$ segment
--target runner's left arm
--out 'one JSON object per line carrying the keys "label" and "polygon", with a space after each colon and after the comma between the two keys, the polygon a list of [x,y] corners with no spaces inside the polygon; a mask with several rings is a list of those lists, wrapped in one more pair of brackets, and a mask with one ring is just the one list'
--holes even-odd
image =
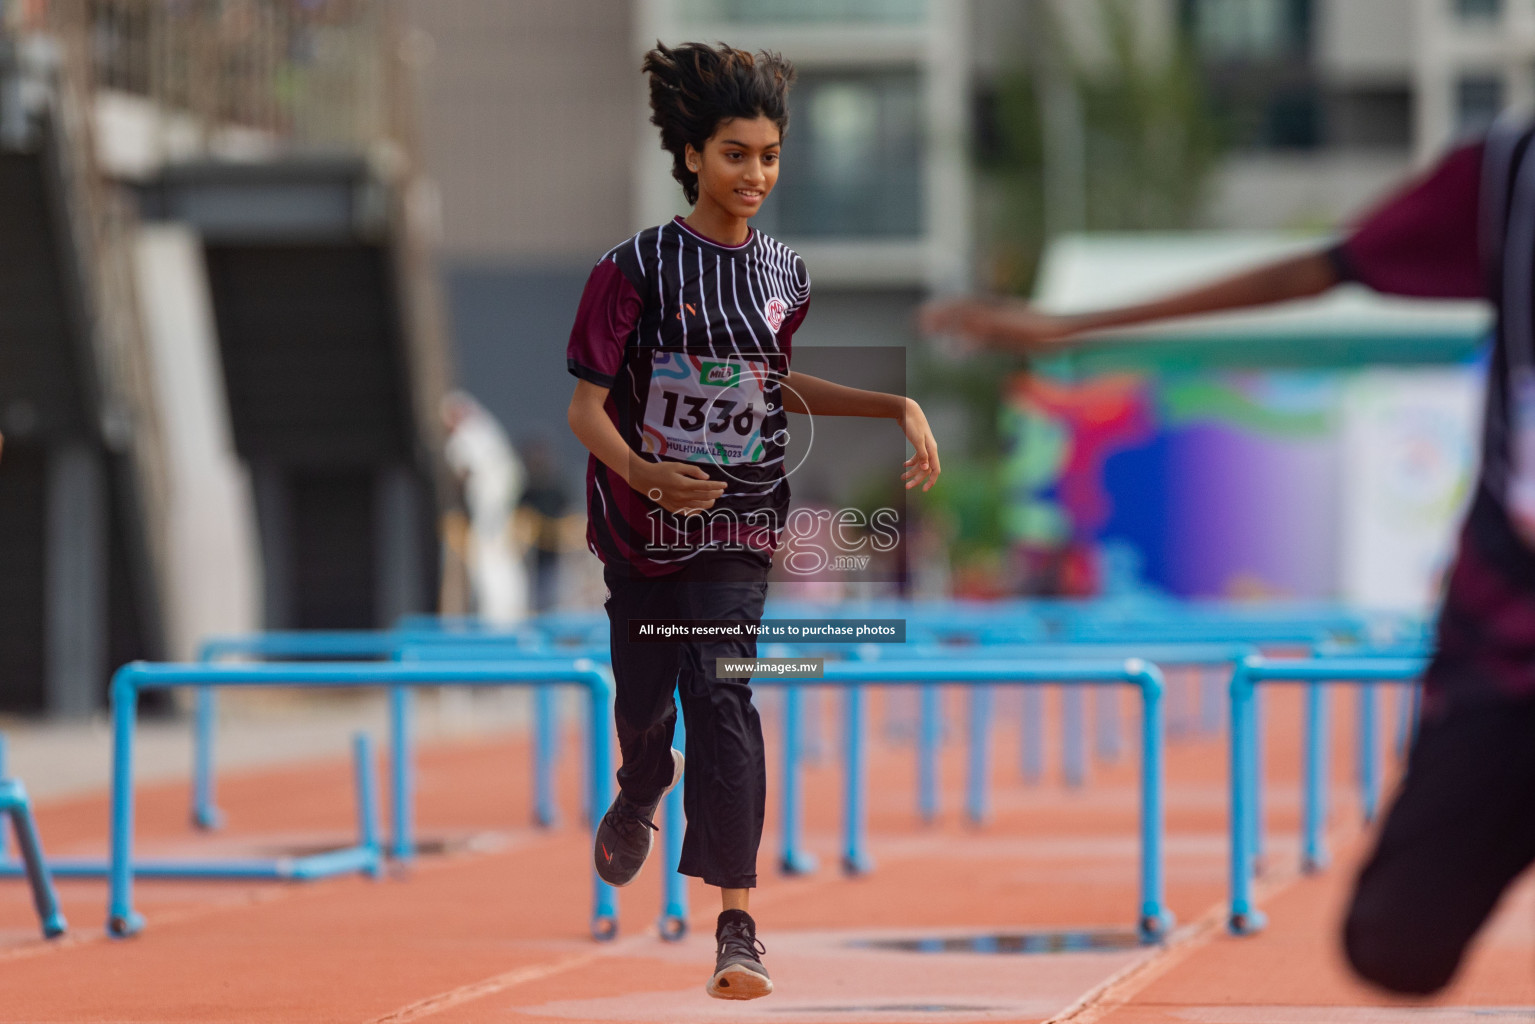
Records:
{"label": "runner's left arm", "polygon": [[915,453],[906,460],[902,478],[907,489],[921,484],[924,491],[929,490],[936,481],[941,471],[936,440],[921,408],[915,400],[897,395],[849,387],[796,371],[791,371],[780,381],[784,406],[787,411],[810,415],[849,416],[898,420]]}

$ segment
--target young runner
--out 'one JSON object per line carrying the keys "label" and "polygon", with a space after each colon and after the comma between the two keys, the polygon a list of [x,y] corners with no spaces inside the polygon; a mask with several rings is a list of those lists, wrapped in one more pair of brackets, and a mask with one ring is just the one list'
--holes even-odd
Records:
{"label": "young runner", "polygon": [[1436,650],[1425,676],[1423,718],[1403,780],[1357,883],[1343,933],[1347,955],[1358,974],[1392,991],[1427,995],[1449,984],[1469,943],[1514,878],[1535,860],[1535,613],[1535,220],[1535,124],[1505,117],[1484,140],[1455,149],[1424,177],[1406,185],[1331,246],[1134,307],[1068,317],[1044,315],[1023,303],[967,300],[935,305],[924,312],[925,328],[1031,353],[1068,346],[1092,330],[1312,296],[1350,281],[1390,294],[1447,299],[1488,299],[1497,306],[1497,322],[1488,374],[1480,479],[1462,532],[1438,625]]}
{"label": "young runner", "polygon": [[765,796],[764,747],[748,679],[717,677],[715,659],[755,657],[752,639],[678,643],[631,642],[629,619],[761,620],[767,577],[790,499],[783,461],[789,412],[890,418],[899,421],[915,449],[902,474],[907,487],[930,488],[940,472],[936,442],[917,403],[898,396],[845,387],[789,370],[793,336],[807,313],[811,282],[798,254],[748,226],[777,181],[793,68],[777,55],[689,43],[670,48],[659,44],[644,59],[653,119],[692,212],[618,244],[596,264],[585,289],[567,350],[567,367],[578,379],[569,410],[570,427],[588,449],[588,544],[604,563],[620,749],[619,794],[597,828],[594,856],[600,877],[619,887],[633,881],[653,846],[653,816],[662,798],[682,777],[683,754],[671,748],[679,691],[687,729],[686,830],[679,870],[721,889],[716,966],[705,990],[717,998],[751,999],[773,991],[748,907],[762,830]]}

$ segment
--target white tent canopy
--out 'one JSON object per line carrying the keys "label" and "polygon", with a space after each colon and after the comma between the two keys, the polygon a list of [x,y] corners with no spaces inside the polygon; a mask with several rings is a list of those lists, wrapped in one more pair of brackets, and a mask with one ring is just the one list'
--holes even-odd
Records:
{"label": "white tent canopy", "polygon": [[[1443,301],[1387,297],[1349,284],[1320,297],[1284,303],[1258,310],[1184,318],[1142,327],[1101,332],[1069,361],[1078,370],[1172,366],[1326,366],[1330,365],[1456,363],[1472,358],[1491,327],[1491,306],[1480,301]],[[1086,234],[1064,236],[1047,247],[1033,300],[1041,309],[1059,313],[1074,313],[1141,302],[1331,243],[1331,236],[1310,234],[1198,232]]]}

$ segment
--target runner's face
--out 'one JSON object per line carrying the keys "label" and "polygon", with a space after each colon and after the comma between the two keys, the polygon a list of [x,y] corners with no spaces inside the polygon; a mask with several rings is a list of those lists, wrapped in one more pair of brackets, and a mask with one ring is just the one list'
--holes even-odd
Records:
{"label": "runner's face", "polygon": [[689,145],[685,155],[689,166],[699,177],[700,204],[711,203],[732,216],[745,219],[755,215],[774,186],[778,175],[781,137],[778,127],[772,120],[760,116],[753,119],[737,118],[722,122],[700,152]]}

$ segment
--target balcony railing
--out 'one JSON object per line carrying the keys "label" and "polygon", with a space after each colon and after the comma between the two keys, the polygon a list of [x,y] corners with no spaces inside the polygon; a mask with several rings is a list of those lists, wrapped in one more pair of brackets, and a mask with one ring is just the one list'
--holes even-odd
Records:
{"label": "balcony railing", "polygon": [[358,151],[400,136],[393,63],[399,52],[391,0],[0,0],[0,20],[12,34],[45,33],[61,38],[79,32],[86,48],[93,87],[149,99],[183,131],[190,129],[205,140],[217,131],[242,130],[288,148]]}

